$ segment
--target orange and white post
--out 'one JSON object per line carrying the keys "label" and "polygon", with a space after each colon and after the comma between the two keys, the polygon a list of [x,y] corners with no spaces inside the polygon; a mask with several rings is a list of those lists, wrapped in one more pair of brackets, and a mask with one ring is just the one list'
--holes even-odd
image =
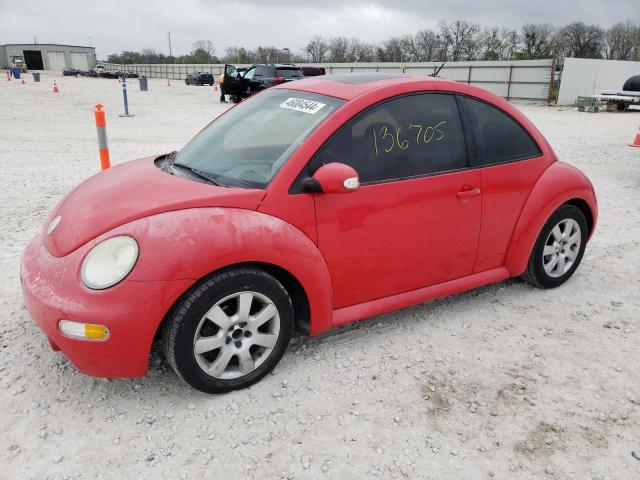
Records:
{"label": "orange and white post", "polygon": [[97,131],[101,168],[103,170],[110,168],[110,159],[107,138],[106,128],[105,113],[101,104],[95,104],[95,122]]}

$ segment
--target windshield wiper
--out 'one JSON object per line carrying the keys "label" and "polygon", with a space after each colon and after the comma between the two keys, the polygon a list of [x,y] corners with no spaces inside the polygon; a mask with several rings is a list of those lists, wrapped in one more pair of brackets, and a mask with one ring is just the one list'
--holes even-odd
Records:
{"label": "windshield wiper", "polygon": [[214,185],[221,186],[212,175],[207,173],[203,171],[184,164],[172,162],[170,167],[175,170],[182,169],[186,170],[192,174],[192,175],[204,180]]}
{"label": "windshield wiper", "polygon": [[165,160],[167,163],[172,164],[175,160],[177,153],[177,151],[172,151],[166,155]]}

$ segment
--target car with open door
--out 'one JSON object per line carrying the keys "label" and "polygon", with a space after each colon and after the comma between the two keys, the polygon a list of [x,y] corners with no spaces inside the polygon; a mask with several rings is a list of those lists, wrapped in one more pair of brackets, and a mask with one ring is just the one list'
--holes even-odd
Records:
{"label": "car with open door", "polygon": [[291,64],[255,64],[243,71],[235,66],[227,64],[225,68],[224,86],[225,94],[230,95],[232,100],[238,101],[265,89],[285,83],[304,78],[301,68]]}
{"label": "car with open door", "polygon": [[359,320],[516,276],[539,288],[562,286],[577,270],[597,221],[597,205],[593,187],[583,173],[559,159],[536,127],[513,105],[487,91],[473,86],[429,77],[366,75],[330,75],[278,85],[224,112],[177,152],[139,159],[108,169],[86,180],[61,200],[22,255],[21,278],[25,303],[35,323],[43,330],[53,349],[60,351],[84,373],[104,377],[145,376],[152,342],[158,338],[169,364],[186,383],[204,392],[217,393],[250,386],[271,371],[283,355],[294,331],[312,335]]}

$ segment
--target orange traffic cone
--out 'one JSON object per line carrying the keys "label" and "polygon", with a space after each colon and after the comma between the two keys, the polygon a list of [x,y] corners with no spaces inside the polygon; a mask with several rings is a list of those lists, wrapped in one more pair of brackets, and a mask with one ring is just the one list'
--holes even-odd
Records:
{"label": "orange traffic cone", "polygon": [[53,94],[54,93],[59,93],[59,91],[56,81],[54,80]]}
{"label": "orange traffic cone", "polygon": [[634,142],[631,144],[629,144],[630,146],[635,147],[640,147],[640,129],[639,131],[635,136]]}

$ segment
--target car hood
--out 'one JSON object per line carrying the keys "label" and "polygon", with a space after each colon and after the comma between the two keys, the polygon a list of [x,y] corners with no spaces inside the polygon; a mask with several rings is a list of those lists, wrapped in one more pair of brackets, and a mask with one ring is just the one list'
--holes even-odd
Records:
{"label": "car hood", "polygon": [[[157,157],[149,157],[118,165],[93,176],[86,180],[68,194],[53,211],[45,223],[42,234],[48,249],[54,256],[65,256],[94,238],[116,227],[144,217],[169,211],[202,207],[229,207],[256,210],[266,193],[264,190],[216,186],[198,182],[166,173],[155,166],[154,162]],[[62,218],[52,232],[48,234],[50,223],[58,216]]]}

